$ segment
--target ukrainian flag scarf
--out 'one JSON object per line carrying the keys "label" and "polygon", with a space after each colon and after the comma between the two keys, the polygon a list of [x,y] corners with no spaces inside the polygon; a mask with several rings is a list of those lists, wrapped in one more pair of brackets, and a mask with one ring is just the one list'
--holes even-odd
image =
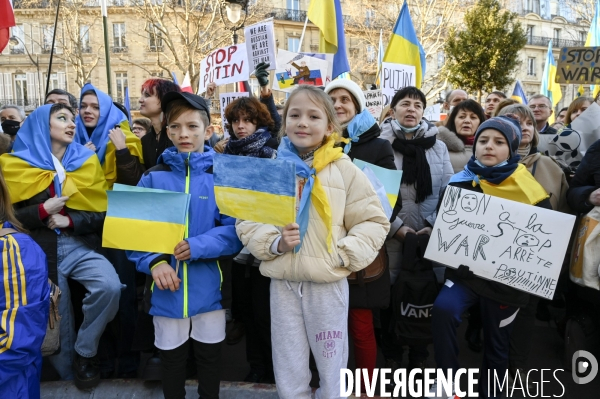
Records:
{"label": "ukrainian flag scarf", "polygon": [[61,162],[52,155],[51,149],[50,126],[50,113],[51,105],[45,105],[36,109],[25,121],[18,134],[14,143],[13,152],[0,156],[0,165],[13,203],[24,201],[45,190],[54,182],[56,196],[69,196],[66,206],[75,210],[98,212],[107,211],[107,184],[101,167],[93,152],[77,143],[72,143],[68,146]]}
{"label": "ukrainian flag scarf", "polygon": [[283,138],[277,152],[277,159],[282,159],[294,162],[296,166],[296,175],[307,180],[303,188],[297,218],[297,222],[300,228],[300,244],[295,248],[296,252],[300,250],[304,236],[307,230],[309,222],[309,215],[310,205],[313,204],[328,230],[326,243],[328,252],[331,252],[332,232],[332,218],[331,209],[327,195],[317,174],[332,162],[344,156],[343,151],[341,147],[335,147],[337,134],[328,137],[325,142],[314,154],[313,165],[312,169],[299,157],[296,149],[287,136]]}
{"label": "ukrainian flag scarf", "polygon": [[549,197],[544,188],[539,184],[523,164],[518,164],[519,158],[518,156],[512,158],[502,166],[490,167],[481,166],[477,164],[474,155],[462,171],[452,176],[449,183],[471,181],[473,186],[480,186],[484,194],[494,196],[527,204],[534,205]]}
{"label": "ukrainian flag scarf", "polygon": [[91,141],[96,148],[96,153],[101,164],[110,189],[117,179],[116,154],[116,150],[109,138],[109,130],[119,125],[125,136],[126,147],[128,148],[131,155],[138,157],[142,164],[143,160],[141,145],[141,141],[131,132],[127,116],[117,107],[113,103],[110,97],[103,92],[95,88],[92,84],[88,83],[82,88],[81,95],[88,91],[94,91],[98,99],[100,110],[100,116],[97,124],[92,133],[88,134],[87,130],[79,114],[76,117],[76,141],[80,144],[84,145]]}

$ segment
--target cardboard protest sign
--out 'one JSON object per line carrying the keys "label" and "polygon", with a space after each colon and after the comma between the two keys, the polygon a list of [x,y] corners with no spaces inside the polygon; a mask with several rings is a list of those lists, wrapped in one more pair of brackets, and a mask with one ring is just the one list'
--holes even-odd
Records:
{"label": "cardboard protest sign", "polygon": [[214,81],[218,86],[225,84],[248,80],[250,71],[246,48],[246,43],[239,44],[218,49],[212,52],[200,62],[200,74],[199,93],[205,92],[208,84]]}
{"label": "cardboard protest sign", "polygon": [[322,60],[327,61],[328,65],[327,73],[326,75],[325,82],[325,86],[332,81],[333,62],[335,55],[336,54],[328,53],[316,53],[300,52],[300,54],[306,55],[311,57],[318,58]]}
{"label": "cardboard protest sign", "polygon": [[574,216],[463,189],[452,186],[448,186],[445,192],[425,255],[429,259],[456,268],[461,265],[466,265],[478,276],[548,299],[553,297],[575,220]]}
{"label": "cardboard protest sign", "polygon": [[264,62],[270,64],[269,70],[274,70],[276,67],[276,57],[275,53],[276,43],[274,37],[274,33],[273,18],[246,27],[244,31],[246,42],[247,55],[250,66],[250,70],[254,70],[257,64]]}
{"label": "cardboard protest sign", "polygon": [[273,90],[290,92],[294,89],[296,85],[307,84],[317,86],[325,86],[326,82],[325,78],[328,70],[328,65],[327,61],[321,59],[279,49],[277,56],[277,68],[275,71],[275,78],[273,84]]}
{"label": "cardboard protest sign", "polygon": [[561,49],[557,65],[556,82],[570,84],[600,84],[600,47],[565,47]]}
{"label": "cardboard protest sign", "polygon": [[588,148],[596,141],[600,138],[600,105],[594,102],[579,116],[571,124],[572,129],[579,133],[581,139],[581,143],[577,149],[583,158]]}
{"label": "cardboard protest sign", "polygon": [[366,107],[369,113],[377,120],[379,120],[381,113],[383,109],[383,101],[382,94],[381,90],[371,90],[367,91],[363,91],[366,99]]}
{"label": "cardboard protest sign", "polygon": [[229,138],[229,133],[225,127],[227,121],[225,117],[225,109],[230,103],[238,98],[243,97],[249,97],[250,93],[246,92],[234,92],[230,93],[221,93],[219,96],[220,109],[221,113],[222,125],[224,134],[224,138]]}
{"label": "cardboard protest sign", "polygon": [[381,80],[383,99],[383,106],[388,105],[396,92],[401,89],[408,86],[416,86],[416,73],[415,66],[382,62]]}

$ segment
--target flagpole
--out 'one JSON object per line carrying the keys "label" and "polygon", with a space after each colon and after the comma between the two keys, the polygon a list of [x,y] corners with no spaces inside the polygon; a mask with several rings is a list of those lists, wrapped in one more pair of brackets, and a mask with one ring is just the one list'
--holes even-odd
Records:
{"label": "flagpole", "polygon": [[300,38],[298,47],[297,52],[301,52],[303,40],[305,35],[306,30],[308,21],[309,21],[308,15],[307,14],[305,21],[301,36]]}
{"label": "flagpole", "polygon": [[55,22],[54,27],[52,43],[50,54],[47,78],[45,93],[45,97],[48,94],[50,82],[51,73],[53,60],[53,56],[55,47],[55,42],[57,30],[57,26],[61,0],[58,0],[55,18]]}
{"label": "flagpole", "polygon": [[105,58],[107,78],[107,82],[108,88],[107,93],[112,99],[112,87],[111,78],[110,55],[110,51],[108,39],[107,13],[107,5],[106,0],[101,0],[101,11],[103,19],[104,38],[105,54]]}

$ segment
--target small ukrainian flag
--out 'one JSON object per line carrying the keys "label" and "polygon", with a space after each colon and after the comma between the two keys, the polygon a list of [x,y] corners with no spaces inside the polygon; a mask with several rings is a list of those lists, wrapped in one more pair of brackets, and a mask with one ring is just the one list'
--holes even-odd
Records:
{"label": "small ukrainian flag", "polygon": [[215,154],[213,161],[214,187],[216,202],[221,213],[235,218],[279,226],[284,226],[294,222],[296,214],[296,179],[295,164],[289,161],[229,155]]}
{"label": "small ukrainian flag", "polygon": [[108,199],[108,211],[105,219],[102,243],[103,247],[146,252],[168,254],[173,254],[175,246],[184,238],[186,221],[190,199],[190,195],[185,193],[115,184],[112,191],[107,191]]}

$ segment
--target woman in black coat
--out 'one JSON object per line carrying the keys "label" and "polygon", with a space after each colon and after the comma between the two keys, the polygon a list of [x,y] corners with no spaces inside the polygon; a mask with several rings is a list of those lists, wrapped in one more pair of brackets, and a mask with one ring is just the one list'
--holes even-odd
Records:
{"label": "woman in black coat", "polygon": [[[380,129],[375,119],[371,116],[366,108],[366,99],[360,87],[352,81],[347,79],[336,79],[325,88],[325,92],[332,98],[337,117],[343,128],[343,136],[351,141],[345,145],[344,151],[352,160],[355,158],[388,169],[395,170],[393,150],[389,141],[379,138]],[[371,376],[375,366],[377,354],[377,348],[374,331],[372,310],[385,308],[389,305],[390,297],[390,275],[386,272],[377,280],[364,284],[350,284],[349,331],[354,341],[356,368],[367,368]]]}
{"label": "woman in black coat", "polygon": [[594,207],[600,205],[600,139],[589,147],[576,172],[570,183],[570,186],[567,193],[567,202],[572,209],[583,214],[590,212]]}

